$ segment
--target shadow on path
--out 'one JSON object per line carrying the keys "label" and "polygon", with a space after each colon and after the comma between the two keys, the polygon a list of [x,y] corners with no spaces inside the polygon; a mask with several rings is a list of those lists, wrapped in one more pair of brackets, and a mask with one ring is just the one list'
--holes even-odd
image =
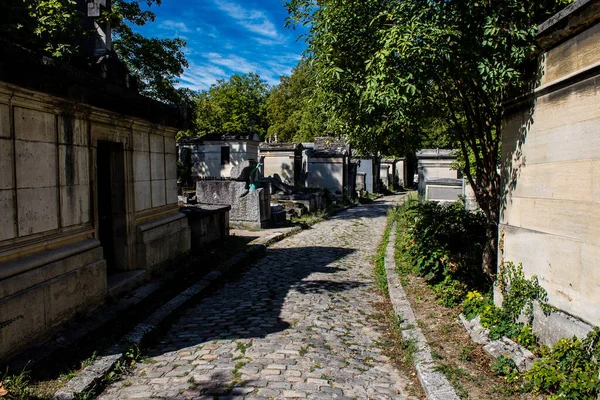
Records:
{"label": "shadow on path", "polygon": [[[189,309],[170,329],[167,340],[149,350],[147,354],[153,356],[214,340],[229,339],[262,338],[269,334],[290,328],[289,324],[279,317],[285,300],[292,289],[304,296],[314,295],[315,307],[319,307],[319,294],[341,292],[364,286],[361,282],[331,279],[330,276],[345,269],[329,265],[353,253],[353,249],[334,247],[324,247],[313,246],[307,247],[276,249],[269,249],[264,256],[236,279],[225,283],[211,294]],[[304,280],[310,276],[310,280]]]}

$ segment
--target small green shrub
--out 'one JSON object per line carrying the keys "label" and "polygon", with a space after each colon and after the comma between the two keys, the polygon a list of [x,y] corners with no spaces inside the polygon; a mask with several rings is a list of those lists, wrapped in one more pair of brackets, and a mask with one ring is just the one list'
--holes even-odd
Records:
{"label": "small green shrub", "polygon": [[447,276],[473,287],[487,288],[485,276],[481,269],[483,247],[485,239],[485,217],[481,214],[467,211],[461,203],[454,203],[448,206],[441,205],[435,202],[421,202],[414,200],[409,200],[400,207],[396,215],[403,229],[403,249],[407,256],[407,262],[413,266],[418,274],[433,283],[443,282]]}
{"label": "small green shrub", "polygon": [[453,307],[461,304],[467,293],[468,288],[465,284],[448,276],[443,281],[433,286],[433,291],[438,303],[447,307]]}
{"label": "small green shrub", "polygon": [[[508,337],[530,350],[536,350],[536,340],[531,328],[531,324],[533,316],[533,304],[537,301],[546,312],[551,308],[547,303],[547,292],[540,286],[536,275],[526,280],[521,263],[517,265],[509,261],[502,266],[498,279],[498,285],[502,292],[503,300],[501,309],[493,304],[491,293],[485,296],[476,291],[468,293],[463,303],[464,314],[467,319],[472,319],[479,314],[482,326],[488,328],[490,338],[497,340],[504,336]],[[520,318],[524,318],[525,322],[520,322]]]}
{"label": "small green shrub", "polygon": [[507,376],[511,374],[517,370],[516,365],[513,360],[501,354],[490,367],[492,371],[498,374],[503,376]]}
{"label": "small green shrub", "polygon": [[546,290],[540,286],[537,276],[533,275],[530,279],[526,279],[521,262],[517,265],[511,262],[507,262],[499,266],[498,284],[502,292],[503,297],[502,308],[505,315],[508,319],[515,321],[521,316],[525,317],[529,325],[532,321],[533,317],[533,303],[537,301],[547,313],[551,308],[547,303],[548,299]]}
{"label": "small green shrub", "polygon": [[491,296],[483,296],[480,292],[476,291],[471,291],[467,293],[466,297],[463,302],[463,313],[468,320],[470,320],[483,313],[486,308],[493,306],[493,302]]}
{"label": "small green shrub", "polygon": [[527,388],[537,393],[550,395],[547,399],[596,399],[600,393],[599,367],[598,362],[600,354],[600,328],[596,328],[582,341],[576,338],[559,340],[552,349],[546,347],[542,349],[541,357],[537,359],[532,368],[525,373],[525,377]]}

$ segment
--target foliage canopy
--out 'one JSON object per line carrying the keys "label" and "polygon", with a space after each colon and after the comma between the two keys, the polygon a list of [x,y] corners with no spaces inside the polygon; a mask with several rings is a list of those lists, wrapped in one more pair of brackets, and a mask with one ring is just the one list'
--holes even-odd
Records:
{"label": "foliage canopy", "polygon": [[[134,77],[138,79],[140,92],[148,96],[170,103],[182,103],[190,96],[189,90],[175,88],[176,81],[188,64],[182,50],[186,43],[180,38],[168,39],[148,38],[134,31],[133,26],[142,26],[155,20],[155,14],[149,10],[142,10],[141,3],[148,7],[161,5],[161,0],[112,0],[112,8],[104,11],[98,22],[109,23],[112,28],[114,49]],[[26,47],[72,63],[89,63],[83,49],[92,36],[91,28],[86,28],[86,3],[74,0],[0,0],[0,33],[1,37]]]}
{"label": "foliage canopy", "polygon": [[531,66],[536,54],[535,37],[538,24],[571,0],[530,1],[512,0],[406,0],[400,1],[370,0],[288,0],[289,24],[306,24],[311,29],[307,39],[319,85],[333,95],[332,109],[346,124],[345,130],[368,147],[376,147],[382,143],[418,144],[428,129],[438,127],[459,147],[463,170],[487,219],[487,239],[483,267],[490,276],[495,271],[497,232],[500,202],[500,178],[497,172],[503,113],[502,105],[511,92],[521,90],[531,84],[536,72]]}
{"label": "foliage canopy", "polygon": [[233,75],[227,80],[220,80],[207,91],[202,92],[194,99],[196,116],[194,134],[201,136],[208,134],[239,134],[255,132],[262,137],[266,135],[268,126],[267,119],[267,102],[270,88],[256,73],[251,73],[242,75]]}

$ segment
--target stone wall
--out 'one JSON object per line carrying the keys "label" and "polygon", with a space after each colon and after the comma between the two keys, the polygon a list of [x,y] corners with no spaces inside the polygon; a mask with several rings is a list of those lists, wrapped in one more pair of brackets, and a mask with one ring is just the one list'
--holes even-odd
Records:
{"label": "stone wall", "polygon": [[294,171],[295,157],[294,152],[270,152],[266,154],[261,150],[261,159],[263,163],[263,176],[268,177],[275,177],[275,175],[280,176],[281,181],[290,185],[294,185],[295,181]]}
{"label": "stone wall", "polygon": [[[258,148],[259,142],[252,140],[240,140],[206,141],[201,141],[200,138],[197,143],[181,143],[180,148],[188,147],[192,152],[192,173],[193,177],[199,178],[214,177],[229,178],[232,166],[240,165],[243,161],[253,160],[258,161]],[[230,163],[222,164],[221,159],[221,147],[229,148]]]}
{"label": "stone wall", "polygon": [[[154,271],[169,258],[186,253],[190,247],[189,227],[184,216],[178,213],[177,201],[175,129],[81,103],[0,82],[0,326],[7,325],[0,329],[0,361],[11,356],[38,338],[57,328],[75,314],[88,312],[100,306],[107,297],[107,274],[125,273],[131,270]],[[111,193],[118,193],[119,201],[112,204],[112,230],[107,237],[114,249],[114,264],[106,261],[107,239],[100,232],[100,211],[105,204],[101,200],[106,188],[99,183],[101,175],[109,180]],[[98,150],[102,144],[110,144],[110,173],[101,167]]]}
{"label": "stone wall", "polygon": [[598,1],[578,1],[540,27],[539,39],[545,48],[541,61],[542,78],[536,90],[507,104],[502,140],[502,180],[505,194],[502,200],[500,235],[504,259],[522,263],[527,276],[537,275],[542,286],[548,290],[550,303],[561,311],[548,318],[537,312],[535,328],[542,333],[542,340],[549,344],[564,336],[586,332],[573,323],[573,316],[590,325],[600,324],[600,220],[600,103],[598,99],[600,84],[598,65],[600,61],[600,30]]}
{"label": "stone wall", "polygon": [[455,179],[458,177],[458,173],[456,169],[452,169],[457,159],[452,154],[452,150],[434,149],[426,149],[420,151],[417,153],[418,163],[418,189],[419,195],[424,196],[426,187],[425,185],[427,180],[436,179]]}
{"label": "stone wall", "polygon": [[345,178],[347,171],[346,156],[310,155],[308,163],[308,173],[307,186],[313,188],[318,188],[331,190],[332,194],[340,196],[344,194],[345,182]]}
{"label": "stone wall", "polygon": [[364,190],[370,193],[374,193],[376,190],[376,185],[375,163],[373,159],[369,158],[364,158],[360,159],[356,159],[355,161],[357,165],[357,174],[364,174],[365,184]]}

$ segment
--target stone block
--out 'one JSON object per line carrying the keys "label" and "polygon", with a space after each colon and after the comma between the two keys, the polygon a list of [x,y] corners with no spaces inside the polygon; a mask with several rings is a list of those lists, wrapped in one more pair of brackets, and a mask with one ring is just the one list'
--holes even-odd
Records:
{"label": "stone block", "polygon": [[9,109],[8,105],[4,104],[0,104],[0,138],[8,138],[12,137],[10,122]]}
{"label": "stone block", "polygon": [[45,317],[45,299],[43,287],[36,287],[9,297],[0,299],[0,314],[2,322],[11,321],[7,326],[0,330],[0,362],[17,353],[27,345],[43,335],[46,330]]}
{"label": "stone block", "polygon": [[148,181],[151,179],[150,174],[150,153],[146,152],[138,151],[133,151],[134,176],[134,181],[137,182],[144,181]]}
{"label": "stone block", "polygon": [[4,139],[0,139],[0,190],[6,189],[10,189],[14,188],[14,171],[13,144],[12,140]]}
{"label": "stone block", "polygon": [[59,181],[61,186],[89,185],[90,180],[90,169],[89,148],[69,145],[59,145]]}
{"label": "stone block", "polygon": [[46,188],[22,189],[17,189],[18,221],[18,236],[21,237],[37,233],[58,229],[58,187],[48,187]]}
{"label": "stone block", "polygon": [[78,185],[76,186],[64,186],[60,188],[61,227],[66,227],[84,224],[90,221],[90,185]]}
{"label": "stone block", "polygon": [[156,153],[163,153],[165,152],[164,143],[164,137],[160,135],[152,134],[149,135],[150,139],[150,151]]}
{"label": "stone block", "polygon": [[14,116],[15,138],[18,140],[35,141],[51,143],[57,143],[56,115],[50,113],[18,107],[14,107]]}
{"label": "stone block", "polygon": [[198,181],[196,193],[199,204],[218,204],[231,206],[230,217],[230,222],[240,225],[263,227],[270,221],[270,195],[269,191],[262,188],[254,191],[248,191],[247,184],[243,182],[227,180],[221,181]]}
{"label": "stone block", "polygon": [[191,233],[191,241],[193,251],[198,251],[220,240],[224,240],[229,234],[229,206],[213,206],[208,208],[200,206],[190,206],[180,209],[187,217]]}
{"label": "stone block", "polygon": [[174,137],[170,137],[166,136],[164,138],[164,150],[165,154],[172,154],[176,155],[177,154],[177,150],[176,141]]}
{"label": "stone block", "polygon": [[[76,313],[90,311],[100,306],[106,294],[106,265],[104,260],[96,261],[87,265],[80,263],[89,259],[76,254],[71,261],[75,270],[17,292],[10,296],[0,299],[0,313],[3,321],[17,318],[7,327],[0,330],[0,361],[14,354],[44,335],[50,328],[58,326],[72,318]],[[8,278],[9,281],[17,278]]]}
{"label": "stone block", "polygon": [[189,252],[191,244],[190,235],[190,229],[188,225],[186,217],[182,214],[176,214],[171,216],[165,217],[157,221],[152,221],[138,226],[137,241],[138,267],[147,270],[153,271],[165,264],[166,261]]}
{"label": "stone block", "polygon": [[166,201],[165,180],[151,180],[152,200],[152,207],[158,207],[166,205]]}
{"label": "stone block", "polygon": [[165,158],[163,153],[150,153],[151,178],[151,180],[165,180]]}
{"label": "stone block", "polygon": [[177,156],[174,154],[165,154],[165,168],[166,178],[167,180],[172,179],[177,179]]}
{"label": "stone block", "polygon": [[530,369],[533,364],[534,356],[530,351],[519,345],[510,339],[504,337],[502,339],[490,342],[482,347],[484,350],[495,358],[502,356],[508,357],[514,361],[518,370],[523,371]]}
{"label": "stone block", "polygon": [[151,181],[138,181],[134,182],[135,204],[136,210],[137,212],[142,211],[148,209],[152,207],[151,186]]}
{"label": "stone block", "polygon": [[57,186],[57,149],[55,144],[50,143],[32,142],[28,142],[17,140],[15,143],[16,165],[16,181],[17,188],[37,188]]}
{"label": "stone block", "polygon": [[176,179],[170,179],[166,180],[166,200],[167,204],[176,204],[178,201],[178,188]]}
{"label": "stone block", "polygon": [[134,130],[132,134],[133,142],[133,148],[134,152],[149,152],[150,150],[149,137],[147,132],[140,131]]}
{"label": "stone block", "polygon": [[106,262],[103,260],[84,266],[74,271],[59,277],[45,284],[46,307],[45,308],[47,328],[55,327],[63,323],[72,317],[79,311],[84,311],[96,308],[100,306],[107,292],[106,281]]}
{"label": "stone block", "polygon": [[534,318],[532,326],[533,331],[539,339],[541,343],[551,347],[562,338],[570,338],[575,336],[581,339],[585,338],[589,332],[594,328],[590,325],[574,317],[559,311],[552,312],[550,315],[545,315],[537,303],[534,307]]}
{"label": "stone block", "polygon": [[16,238],[15,216],[14,209],[14,190],[0,190],[0,241]]}
{"label": "stone block", "polygon": [[61,116],[58,117],[58,132],[59,144],[82,146],[86,147],[89,146],[89,134],[88,123],[87,121],[75,118]]}
{"label": "stone block", "polygon": [[600,24],[596,24],[574,37],[557,46],[546,53],[546,58],[544,74],[542,80],[542,84],[545,85],[550,83],[565,76],[576,72],[591,65],[600,60],[600,42],[597,38],[600,33]]}
{"label": "stone block", "polygon": [[92,240],[78,243],[52,250],[35,253],[23,260],[20,264],[22,265],[27,262],[32,262],[35,267],[0,280],[0,298],[8,297],[33,287],[39,285],[76,270],[83,265],[91,265],[103,260],[103,251],[99,241]]}

